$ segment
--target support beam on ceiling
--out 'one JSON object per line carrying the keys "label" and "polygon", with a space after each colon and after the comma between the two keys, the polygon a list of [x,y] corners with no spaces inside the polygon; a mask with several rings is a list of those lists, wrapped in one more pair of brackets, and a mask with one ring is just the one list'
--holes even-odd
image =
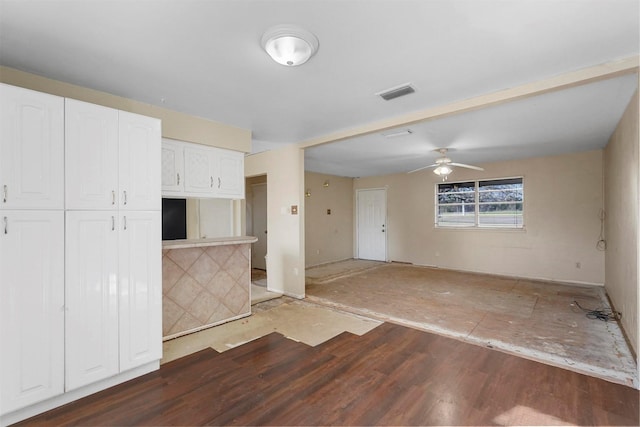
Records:
{"label": "support beam on ceiling", "polygon": [[536,82],[529,83],[487,94],[407,114],[389,119],[382,120],[354,128],[330,134],[299,143],[300,149],[339,141],[363,135],[385,131],[396,127],[409,125],[425,121],[480,109],[522,99],[616,77],[627,74],[638,72],[640,61],[639,55],[605,63],[566,73]]}

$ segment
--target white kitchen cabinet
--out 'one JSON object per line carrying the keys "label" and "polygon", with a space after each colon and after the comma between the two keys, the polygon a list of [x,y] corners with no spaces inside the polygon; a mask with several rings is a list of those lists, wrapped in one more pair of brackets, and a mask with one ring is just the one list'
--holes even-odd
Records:
{"label": "white kitchen cabinet", "polygon": [[244,153],[230,150],[216,149],[216,154],[218,167],[216,168],[219,172],[216,193],[218,197],[231,198],[244,198]]}
{"label": "white kitchen cabinet", "polygon": [[66,209],[118,209],[118,110],[66,98],[65,107],[65,131],[66,135],[65,160]]}
{"label": "white kitchen cabinet", "polygon": [[184,144],[174,140],[162,139],[161,169],[162,193],[165,195],[184,193]]}
{"label": "white kitchen cabinet", "polygon": [[159,211],[71,211],[67,213],[66,252],[66,294],[67,306],[66,329],[66,392],[161,358],[162,354],[161,309],[161,216]]}
{"label": "white kitchen cabinet", "polygon": [[40,210],[7,211],[0,212],[1,225],[0,234],[0,339],[3,349],[0,354],[0,414],[5,414],[12,411],[63,393],[64,387],[64,212]]}
{"label": "white kitchen cabinet", "polygon": [[212,150],[208,147],[203,146],[199,146],[195,144],[186,144],[184,148],[185,176],[185,180],[184,189],[186,193],[199,194],[206,196],[213,196],[214,192],[214,181],[217,174],[214,168],[214,162],[211,154]]}
{"label": "white kitchen cabinet", "polygon": [[61,98],[0,84],[0,216],[0,343],[0,424],[15,422],[157,369],[162,355],[161,318],[161,211],[160,169],[161,129],[159,120],[74,100]]}
{"label": "white kitchen cabinet", "polygon": [[65,390],[69,391],[119,373],[118,282],[118,212],[102,211],[66,211],[66,248],[65,252],[66,274],[66,321],[65,336],[66,370]]}
{"label": "white kitchen cabinet", "polygon": [[64,209],[64,98],[4,84],[0,85],[0,209]]}
{"label": "white kitchen cabinet", "polygon": [[161,122],[157,119],[126,112],[119,111],[119,143],[118,147],[119,155],[118,171],[119,185],[120,209],[131,210],[161,210],[160,168]]}
{"label": "white kitchen cabinet", "polygon": [[161,358],[162,354],[162,284],[161,271],[161,212],[121,212],[119,247],[119,327],[120,371],[124,371]]}
{"label": "white kitchen cabinet", "polygon": [[173,140],[163,139],[162,144],[162,196],[168,197],[223,198],[232,199],[244,199],[244,153],[196,144]]}
{"label": "white kitchen cabinet", "polygon": [[161,208],[160,177],[160,156],[161,124],[160,120],[79,101],[67,99],[65,120],[66,138],[66,209],[77,210],[155,210]]}

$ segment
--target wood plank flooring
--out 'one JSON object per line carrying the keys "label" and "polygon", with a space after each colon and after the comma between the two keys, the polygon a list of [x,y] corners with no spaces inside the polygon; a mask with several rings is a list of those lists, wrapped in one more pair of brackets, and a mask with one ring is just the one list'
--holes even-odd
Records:
{"label": "wood plank flooring", "polygon": [[635,389],[444,337],[389,323],[384,323],[361,337],[348,333],[344,333],[316,347],[292,341],[274,333],[222,353],[208,349],[163,365],[160,370],[25,421],[22,425],[47,426],[72,425],[355,425],[639,425],[639,392]]}

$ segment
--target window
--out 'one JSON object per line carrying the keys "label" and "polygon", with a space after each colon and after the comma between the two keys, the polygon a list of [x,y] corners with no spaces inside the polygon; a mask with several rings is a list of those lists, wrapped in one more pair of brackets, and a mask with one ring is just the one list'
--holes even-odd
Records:
{"label": "window", "polygon": [[442,227],[471,227],[494,228],[523,228],[523,178],[504,178],[503,179],[437,184],[436,225]]}

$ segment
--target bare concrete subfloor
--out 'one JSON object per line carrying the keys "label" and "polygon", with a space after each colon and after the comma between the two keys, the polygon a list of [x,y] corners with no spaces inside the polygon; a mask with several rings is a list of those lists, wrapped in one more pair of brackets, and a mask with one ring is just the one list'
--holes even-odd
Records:
{"label": "bare concrete subfloor", "polygon": [[314,268],[312,277],[307,275],[306,297],[309,301],[372,318],[406,325],[504,351],[546,363],[638,388],[638,374],[637,367],[617,323],[589,319],[573,302],[592,309],[608,306],[604,289],[600,287],[571,285],[469,273],[392,263],[359,264],[357,260]]}

